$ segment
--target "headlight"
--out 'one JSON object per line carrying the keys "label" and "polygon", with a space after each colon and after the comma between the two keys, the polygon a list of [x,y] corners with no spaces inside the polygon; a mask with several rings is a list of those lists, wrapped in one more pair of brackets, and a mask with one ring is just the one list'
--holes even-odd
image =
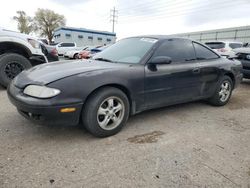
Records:
{"label": "headlight", "polygon": [[51,88],[44,86],[34,85],[31,85],[27,86],[24,90],[24,94],[34,97],[41,98],[50,98],[55,96],[59,94],[60,92],[60,90],[52,88]]}
{"label": "headlight", "polygon": [[28,41],[32,46],[34,48],[39,49],[40,48],[40,44],[39,41],[37,41],[33,39],[28,39]]}

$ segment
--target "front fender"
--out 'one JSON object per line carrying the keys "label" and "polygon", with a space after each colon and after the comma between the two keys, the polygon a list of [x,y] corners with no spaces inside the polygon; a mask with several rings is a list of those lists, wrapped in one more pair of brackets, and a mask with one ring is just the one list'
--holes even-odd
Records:
{"label": "front fender", "polygon": [[94,91],[99,88],[108,85],[118,85],[124,87],[130,93],[130,97],[132,101],[136,104],[137,108],[140,108],[144,103],[144,71],[143,66],[139,66],[135,67],[126,69],[128,70],[119,71],[115,71],[111,72],[110,70],[103,70],[90,72],[76,75],[67,77],[48,84],[49,87],[56,88],[62,91],[52,102],[54,104],[59,104],[57,103],[63,104],[76,103],[80,102],[84,103],[89,95]]}
{"label": "front fender", "polygon": [[16,37],[4,36],[2,37],[0,37],[0,43],[6,42],[11,43],[13,43],[17,45],[21,46],[28,51],[31,56],[31,54],[36,55],[43,55],[42,51],[40,50],[42,49],[37,49],[33,48],[29,42],[21,38]]}

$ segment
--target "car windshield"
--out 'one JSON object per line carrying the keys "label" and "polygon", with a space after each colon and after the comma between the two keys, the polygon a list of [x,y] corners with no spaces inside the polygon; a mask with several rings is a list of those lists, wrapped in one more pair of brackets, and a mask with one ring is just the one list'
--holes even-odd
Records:
{"label": "car windshield", "polygon": [[205,43],[205,44],[212,49],[218,49],[225,48],[225,43],[221,42],[209,42]]}
{"label": "car windshield", "polygon": [[135,37],[133,38],[129,38],[121,40],[97,54],[93,59],[98,60],[109,60],[109,62],[128,63],[139,63],[143,57],[149,50],[158,40],[157,39],[149,38]]}

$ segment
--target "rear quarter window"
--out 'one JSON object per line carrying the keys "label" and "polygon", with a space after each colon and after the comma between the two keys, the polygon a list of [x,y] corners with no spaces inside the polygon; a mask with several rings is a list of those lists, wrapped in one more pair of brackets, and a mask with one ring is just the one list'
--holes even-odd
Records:
{"label": "rear quarter window", "polygon": [[196,58],[200,60],[213,59],[219,58],[219,57],[216,53],[209,49],[203,46],[202,45],[195,42],[193,42],[193,43],[195,50],[196,54]]}
{"label": "rear quarter window", "polygon": [[205,44],[212,49],[218,49],[225,48],[225,43],[221,42],[209,42],[205,43]]}
{"label": "rear quarter window", "polygon": [[63,43],[62,42],[61,47],[74,47],[76,45],[73,43]]}
{"label": "rear quarter window", "polygon": [[243,44],[239,43],[229,43],[229,47],[233,48],[231,49],[239,48],[243,46]]}

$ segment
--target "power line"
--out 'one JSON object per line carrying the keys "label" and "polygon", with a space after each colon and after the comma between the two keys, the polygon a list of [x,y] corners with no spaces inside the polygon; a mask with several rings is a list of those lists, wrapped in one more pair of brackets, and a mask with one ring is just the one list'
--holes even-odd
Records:
{"label": "power line", "polygon": [[186,12],[180,12],[179,10],[175,10],[169,11],[166,13],[166,11],[158,11],[156,15],[148,17],[149,16],[141,15],[127,15],[129,16],[122,15],[121,18],[121,22],[128,21],[132,20],[130,19],[153,20],[161,18],[168,18],[180,16],[189,14],[196,13],[204,11],[213,11],[217,9],[220,9],[234,5],[246,4],[246,2],[230,2],[226,4],[225,3],[220,6],[218,6],[212,9],[209,7],[200,6],[198,10],[194,10],[194,8],[181,10]]}
{"label": "power line", "polygon": [[110,15],[110,20],[112,23],[112,31],[114,34],[114,29],[115,23],[117,23],[118,16],[118,12],[115,8],[115,7],[109,12],[111,12]]}
{"label": "power line", "polygon": [[[161,8],[156,10],[155,15],[159,14],[160,13],[166,13],[167,11],[167,14],[174,13],[176,12],[188,10],[195,11],[195,9],[201,10],[199,9],[202,8],[210,8],[211,12],[212,11],[211,7],[206,7],[210,5],[209,4],[205,4],[196,6],[188,6],[181,4],[177,4],[181,6],[178,6],[174,7],[168,6],[169,7],[163,6],[161,6]],[[215,5],[222,5],[222,7],[223,9],[223,6],[227,6],[233,4],[245,3],[245,1],[241,0],[241,2],[233,2],[235,1],[226,2],[229,0],[225,0],[220,2],[219,2]],[[144,17],[145,15],[132,15],[120,14],[120,17],[132,17],[134,18],[135,16],[138,17]],[[135,11],[135,9],[131,8],[131,10]],[[194,3],[193,5],[195,5]]]}
{"label": "power line", "polygon": [[169,3],[163,2],[159,2],[151,1],[151,3],[143,4],[134,4],[133,7],[119,8],[118,8],[120,13],[127,12],[131,10],[135,10],[150,9],[156,9],[160,8],[165,7],[166,4],[168,7],[172,7],[174,5],[178,5],[183,4],[181,5],[189,4],[191,4],[189,3],[194,4],[193,2],[189,0],[189,1],[182,2],[174,1],[170,1]]}

